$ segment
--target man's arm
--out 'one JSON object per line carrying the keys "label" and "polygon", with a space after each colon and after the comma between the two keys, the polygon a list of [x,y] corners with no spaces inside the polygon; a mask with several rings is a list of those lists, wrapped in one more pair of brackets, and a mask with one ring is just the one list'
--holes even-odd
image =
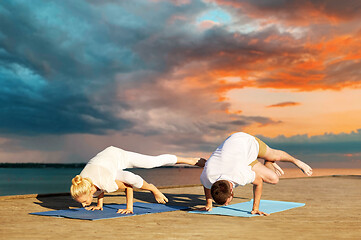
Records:
{"label": "man's arm", "polygon": [[207,211],[211,211],[212,209],[212,199],[211,190],[209,189],[204,187],[204,191],[206,199],[206,205],[205,210]]}
{"label": "man's arm", "polygon": [[254,198],[253,203],[253,208],[251,212],[252,214],[256,214],[268,216],[269,214],[259,211],[259,207],[262,193],[263,185],[263,179],[257,174],[256,173],[256,177],[253,183],[253,194]]}
{"label": "man's arm", "polygon": [[199,209],[196,210],[203,211],[211,211],[212,209],[212,201],[211,190],[205,187],[204,188],[203,186],[206,200],[206,206]]}

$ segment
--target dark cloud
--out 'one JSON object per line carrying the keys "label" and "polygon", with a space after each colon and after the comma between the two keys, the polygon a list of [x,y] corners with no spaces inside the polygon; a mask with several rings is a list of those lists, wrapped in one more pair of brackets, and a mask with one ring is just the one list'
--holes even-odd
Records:
{"label": "dark cloud", "polygon": [[44,87],[40,90],[32,89],[30,87],[10,79],[5,79],[5,83],[0,90],[0,130],[3,134],[26,135],[56,134],[75,133],[83,133],[104,134],[107,130],[114,129],[120,130],[131,126],[130,122],[114,116],[114,114],[98,103],[95,103],[84,94],[80,94],[62,85],[58,86],[54,84],[50,87]]}
{"label": "dark cloud", "polygon": [[273,148],[285,150],[291,153],[307,155],[318,154],[352,154],[361,152],[360,146],[361,138],[361,128],[356,131],[348,134],[344,133],[338,134],[328,134],[312,136],[310,137],[306,135],[298,135],[290,137],[280,136],[273,138],[269,138],[262,136],[257,136],[261,139],[268,145]]}
{"label": "dark cloud", "polygon": [[330,85],[335,85],[335,87],[340,89],[344,87],[350,86],[357,86],[361,87],[361,61],[357,60],[344,60],[346,61],[342,61],[332,64],[328,65],[326,70],[327,76],[326,74],[325,78]]}
{"label": "dark cloud", "polygon": [[234,0],[215,0],[221,5],[230,6],[233,8],[238,9],[244,14],[259,18],[277,19],[277,21],[284,21],[285,24],[307,25],[316,24],[321,22],[334,21],[347,21],[360,18],[361,8],[361,3],[357,0],[348,1],[346,5],[337,0],[310,0],[304,1],[290,0],[274,0],[270,1],[266,0],[255,1],[249,0],[244,0],[240,1]]}
{"label": "dark cloud", "polygon": [[[156,3],[142,2],[143,6],[113,1],[102,2],[101,6],[93,6],[96,2],[91,3],[66,1],[58,3],[40,1],[31,3],[15,1],[0,3],[0,58],[1,96],[0,113],[1,117],[0,132],[8,134],[55,134],[84,133],[103,134],[108,130],[121,130],[132,125],[129,121],[118,116],[128,106],[127,102],[117,102],[117,94],[114,90],[116,76],[120,74],[135,74],[131,79],[137,82],[152,82],[152,78],[146,77],[135,80],[136,72],[145,70],[156,71],[158,76],[166,72],[172,64],[168,62],[169,53],[159,48],[155,52],[138,47],[145,39],[153,39],[152,35],[166,34],[168,22],[174,13],[187,16],[199,11],[205,5],[200,1],[194,1],[187,6],[164,2]],[[169,44],[166,38],[156,44]],[[152,5],[153,11],[143,11]]]}
{"label": "dark cloud", "polygon": [[[210,29],[199,35],[177,35],[173,36],[159,35],[156,41],[153,39],[145,41],[138,45],[139,54],[144,56],[148,55],[154,57],[154,61],[165,58],[159,54],[167,56],[167,64],[168,68],[182,67],[185,64],[194,61],[206,62],[209,71],[214,71],[220,70],[227,71],[229,75],[236,74],[240,71],[249,71],[258,70],[259,66],[258,63],[264,63],[268,59],[272,60],[272,65],[276,66],[289,64],[296,60],[306,50],[288,33],[280,33],[278,29],[274,27],[270,27],[258,32],[246,34],[230,32],[223,26]],[[276,41],[267,42],[265,41],[272,36],[277,36]],[[253,44],[249,44],[253,40],[258,40]]]}

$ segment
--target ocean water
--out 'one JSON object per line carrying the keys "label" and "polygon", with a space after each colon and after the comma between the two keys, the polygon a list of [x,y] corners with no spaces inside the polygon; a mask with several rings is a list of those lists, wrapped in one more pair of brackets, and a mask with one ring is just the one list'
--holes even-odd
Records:
{"label": "ocean water", "polygon": [[[82,168],[59,168],[48,167],[44,168],[0,168],[0,196],[12,195],[33,194],[62,193],[70,191],[71,181],[73,177],[81,172]],[[132,172],[139,175],[149,183],[152,183],[157,186],[168,186],[187,185],[200,184],[199,177],[202,171],[202,168],[171,167],[173,168],[136,169],[126,169]]]}

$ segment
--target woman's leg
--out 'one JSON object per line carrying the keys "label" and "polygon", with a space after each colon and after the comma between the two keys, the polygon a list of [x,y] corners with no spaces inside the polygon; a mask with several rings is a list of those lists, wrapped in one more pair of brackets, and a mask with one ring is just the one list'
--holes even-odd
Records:
{"label": "woman's leg", "polygon": [[170,154],[164,154],[156,156],[152,156],[131,152],[127,152],[128,160],[129,164],[128,168],[147,168],[147,169],[164,166],[172,166],[176,164],[186,164],[194,166],[195,165],[203,168],[206,160],[201,158],[192,158],[178,157],[174,155]]}
{"label": "woman's leg", "polygon": [[155,156],[146,155],[132,152],[127,152],[128,161],[129,163],[128,168],[144,168],[148,169],[157,167],[166,166],[172,166],[176,164],[177,163],[177,159],[176,155],[166,154]]}

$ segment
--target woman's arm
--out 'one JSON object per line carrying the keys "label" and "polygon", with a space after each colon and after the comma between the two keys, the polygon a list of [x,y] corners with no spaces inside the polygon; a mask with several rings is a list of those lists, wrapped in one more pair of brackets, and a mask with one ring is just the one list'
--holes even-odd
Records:
{"label": "woman's arm", "polygon": [[117,186],[118,184],[118,189],[123,190],[121,189],[125,189],[126,199],[126,209],[118,209],[117,213],[125,214],[129,214],[133,213],[133,190],[132,186],[131,186],[120,181],[116,180]]}
{"label": "woman's arm", "polygon": [[98,196],[97,205],[98,206],[91,206],[84,208],[87,210],[103,210],[103,206],[104,192],[103,192]]}
{"label": "woman's arm", "polygon": [[102,192],[98,197],[97,204],[97,208],[100,208],[98,209],[103,210],[103,204],[104,196],[104,192]]}

